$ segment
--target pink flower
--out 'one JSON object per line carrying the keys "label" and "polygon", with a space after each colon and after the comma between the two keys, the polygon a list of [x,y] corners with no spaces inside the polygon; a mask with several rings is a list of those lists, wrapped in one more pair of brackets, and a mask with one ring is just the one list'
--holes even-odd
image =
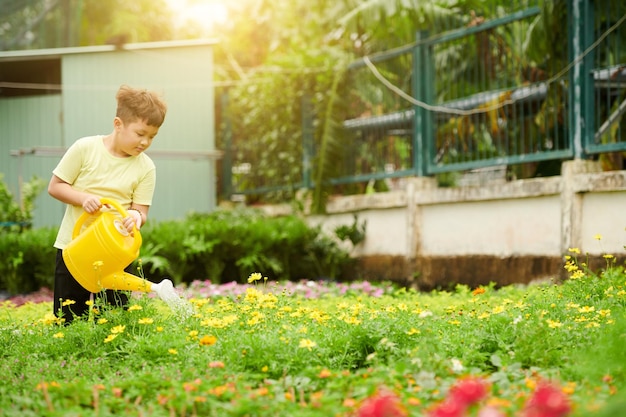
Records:
{"label": "pink flower", "polygon": [[466,407],[479,402],[487,396],[487,383],[481,379],[477,378],[468,378],[460,380],[451,388],[448,396],[465,407]]}
{"label": "pink flower", "polygon": [[382,393],[378,393],[371,397],[365,400],[356,413],[358,417],[403,417],[407,416],[407,412],[401,404],[400,400],[394,393]]}
{"label": "pink flower", "polygon": [[480,409],[477,415],[477,417],[506,417],[506,415],[501,411],[494,407],[490,406],[487,406]]}
{"label": "pink flower", "polygon": [[523,417],[564,417],[570,412],[571,408],[567,396],[558,388],[542,382],[535,391],[532,397],[527,402],[525,407]]}

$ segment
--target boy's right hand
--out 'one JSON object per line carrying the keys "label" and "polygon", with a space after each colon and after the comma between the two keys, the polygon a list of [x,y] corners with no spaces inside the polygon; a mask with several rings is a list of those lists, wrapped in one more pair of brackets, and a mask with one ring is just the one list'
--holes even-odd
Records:
{"label": "boy's right hand", "polygon": [[93,195],[87,195],[83,201],[82,206],[85,211],[90,214],[92,214],[98,211],[102,207],[102,203],[100,201],[100,197]]}

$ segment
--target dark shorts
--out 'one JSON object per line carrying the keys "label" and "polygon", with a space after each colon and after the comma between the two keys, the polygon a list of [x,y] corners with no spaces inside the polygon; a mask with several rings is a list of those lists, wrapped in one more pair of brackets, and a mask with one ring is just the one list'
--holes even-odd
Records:
{"label": "dark shorts", "polygon": [[[62,250],[58,249],[56,257],[55,277],[54,284],[54,292],[53,313],[58,317],[62,316],[67,324],[71,322],[75,316],[82,316],[88,311],[89,307],[87,303],[90,299],[92,293],[87,290],[78,283],[69,271],[62,257]],[[128,304],[128,296],[125,292],[110,290],[106,290],[96,294],[94,300],[100,297],[110,304],[118,306],[124,306]],[[63,300],[71,300],[75,302],[70,305],[63,306]],[[131,264],[124,270],[129,273],[133,273]]]}

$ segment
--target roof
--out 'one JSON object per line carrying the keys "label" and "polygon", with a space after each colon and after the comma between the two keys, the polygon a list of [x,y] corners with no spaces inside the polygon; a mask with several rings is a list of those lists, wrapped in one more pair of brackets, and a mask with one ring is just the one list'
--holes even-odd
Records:
{"label": "roof", "polygon": [[31,60],[52,59],[59,58],[65,55],[94,53],[111,52],[118,50],[139,50],[158,49],[215,45],[218,41],[215,39],[195,39],[191,40],[182,40],[153,42],[135,43],[125,44],[121,46],[111,45],[84,46],[74,47],[23,50],[5,51],[0,51],[0,61],[20,61]]}

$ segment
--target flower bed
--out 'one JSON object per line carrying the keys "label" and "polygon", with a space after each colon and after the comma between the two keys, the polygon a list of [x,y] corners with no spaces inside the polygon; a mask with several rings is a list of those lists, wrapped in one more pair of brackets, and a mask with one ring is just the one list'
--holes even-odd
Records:
{"label": "flower bed", "polygon": [[193,315],[181,318],[159,299],[137,295],[127,311],[94,304],[89,318],[62,327],[50,313],[51,303],[26,303],[19,307],[7,300],[0,305],[0,342],[2,346],[0,405],[3,415],[104,415],[329,416],[533,417],[596,416],[624,397],[626,366],[623,337],[626,332],[626,277],[620,268],[612,267],[597,275],[581,270],[573,260],[566,265],[573,278],[565,282],[496,289],[492,285],[473,289],[459,285],[454,292],[420,293],[416,291],[364,283],[342,284],[328,282],[270,283],[253,274],[248,285],[216,285],[199,281],[180,291],[192,306]]}

